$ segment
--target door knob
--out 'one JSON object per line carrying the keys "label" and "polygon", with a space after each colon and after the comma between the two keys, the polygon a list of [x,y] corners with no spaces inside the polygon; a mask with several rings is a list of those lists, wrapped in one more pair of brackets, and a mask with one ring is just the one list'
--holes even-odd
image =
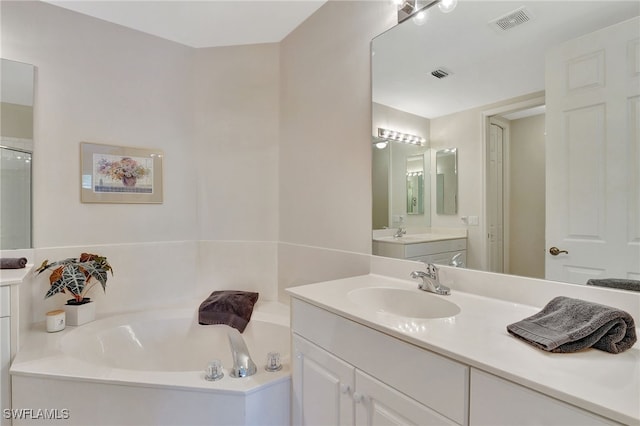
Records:
{"label": "door knob", "polygon": [[562,253],[568,254],[568,251],[566,250],[561,250],[558,248],[554,246],[549,249],[549,253],[554,256],[556,256]]}

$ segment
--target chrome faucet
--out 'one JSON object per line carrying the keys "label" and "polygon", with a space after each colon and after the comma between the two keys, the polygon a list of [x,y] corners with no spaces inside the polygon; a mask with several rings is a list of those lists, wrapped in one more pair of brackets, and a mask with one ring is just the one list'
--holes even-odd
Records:
{"label": "chrome faucet", "polygon": [[443,285],[439,282],[438,270],[436,266],[432,264],[427,264],[427,271],[415,271],[410,274],[411,278],[417,279],[421,277],[422,281],[417,287],[421,290],[431,292],[440,295],[450,295],[450,288]]}
{"label": "chrome faucet", "polygon": [[449,264],[450,266],[459,267],[464,267],[464,261],[462,258],[462,253],[458,253],[452,257]]}
{"label": "chrome faucet", "polygon": [[231,349],[233,361],[233,367],[229,376],[237,378],[250,376],[256,373],[257,369],[256,365],[252,360],[245,342],[240,333],[237,329],[233,328],[227,332]]}
{"label": "chrome faucet", "polygon": [[395,234],[394,235],[395,238],[397,238],[401,237],[406,234],[406,229],[399,227]]}

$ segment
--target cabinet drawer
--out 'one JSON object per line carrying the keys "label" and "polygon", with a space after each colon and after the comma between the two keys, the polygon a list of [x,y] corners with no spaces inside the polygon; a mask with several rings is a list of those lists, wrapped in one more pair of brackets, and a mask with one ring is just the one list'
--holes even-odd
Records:
{"label": "cabinet drawer", "polygon": [[459,424],[466,424],[467,417],[469,368],[466,366],[373,329],[296,299],[292,299],[292,330],[352,365]]}
{"label": "cabinet drawer", "polygon": [[10,286],[0,286],[0,317],[5,317],[10,316],[11,312],[10,313],[11,307],[11,290]]}

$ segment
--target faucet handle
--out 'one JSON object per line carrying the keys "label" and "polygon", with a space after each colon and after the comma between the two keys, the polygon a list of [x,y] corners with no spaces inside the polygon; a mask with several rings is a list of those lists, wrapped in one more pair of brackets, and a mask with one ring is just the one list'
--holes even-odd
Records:
{"label": "faucet handle", "polygon": [[426,269],[427,267],[427,274],[433,279],[437,280],[438,278],[438,269],[435,264],[429,263],[428,263]]}

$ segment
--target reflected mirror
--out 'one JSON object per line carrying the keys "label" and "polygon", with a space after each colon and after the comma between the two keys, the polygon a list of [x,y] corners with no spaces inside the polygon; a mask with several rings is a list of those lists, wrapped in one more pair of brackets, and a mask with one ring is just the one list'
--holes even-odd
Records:
{"label": "reflected mirror", "polygon": [[[421,128],[432,153],[454,146],[457,150],[457,195],[448,214],[445,177],[439,177],[434,154],[430,170],[425,170],[425,191],[430,193],[423,217],[430,227],[464,228],[467,232],[467,266],[471,268],[583,284],[590,278],[640,278],[640,134],[637,130],[640,122],[640,3],[633,1],[460,1],[453,11],[444,15],[435,7],[427,7],[425,20],[410,18],[372,40],[372,84],[373,136],[377,127]],[[398,226],[390,215],[390,226]],[[610,87],[625,87],[622,91]]]}
{"label": "reflected mirror", "polygon": [[372,161],[374,165],[372,169],[372,212],[373,228],[379,230],[388,228],[413,227],[430,227],[430,173],[429,148],[425,145],[404,143],[376,137],[373,140]]}
{"label": "reflected mirror", "polygon": [[424,156],[420,155],[416,156],[407,157],[406,168],[406,172],[407,214],[414,215],[419,215],[424,214]]}
{"label": "reflected mirror", "polygon": [[0,142],[0,249],[23,249],[32,247],[32,228],[31,219],[32,215],[31,196],[31,158],[33,150],[33,110],[34,88],[34,66],[5,59],[1,59],[0,75],[1,79]]}
{"label": "reflected mirror", "polygon": [[442,215],[455,215],[457,212],[457,151],[454,147],[436,151],[436,213]]}

